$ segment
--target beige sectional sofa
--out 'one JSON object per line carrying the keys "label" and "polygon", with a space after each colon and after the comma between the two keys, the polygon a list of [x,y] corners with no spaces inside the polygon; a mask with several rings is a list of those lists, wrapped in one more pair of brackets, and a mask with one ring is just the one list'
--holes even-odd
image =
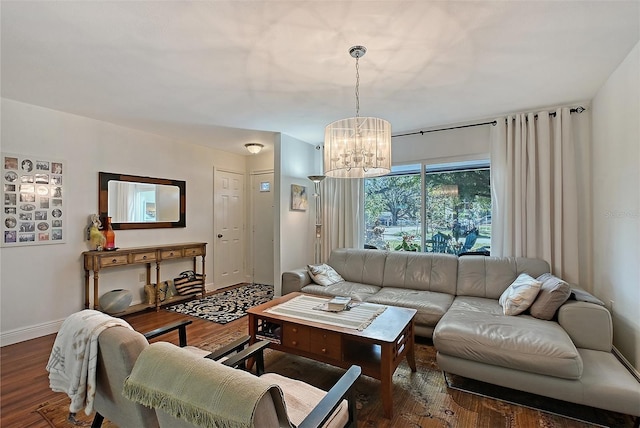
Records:
{"label": "beige sectional sofa", "polygon": [[443,254],[351,249],[337,249],[332,252],[327,263],[345,280],[326,286],[313,283],[306,267],[286,272],[282,276],[282,295],[296,291],[329,296],[349,296],[356,300],[416,309],[415,330],[417,335],[433,339],[439,366],[443,371],[486,382],[571,402],[619,412],[640,417],[640,383],[619,361],[612,352],[613,331],[610,313],[604,306],[587,301],[569,300],[561,306],[553,320],[538,319],[526,313],[515,316],[504,315],[498,298],[522,272],[535,278],[550,270],[547,262],[538,259],[477,256],[458,256]]}

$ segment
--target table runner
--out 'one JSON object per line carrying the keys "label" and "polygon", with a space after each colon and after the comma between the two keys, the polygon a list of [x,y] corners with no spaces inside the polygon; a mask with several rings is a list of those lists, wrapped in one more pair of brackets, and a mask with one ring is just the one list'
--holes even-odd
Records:
{"label": "table runner", "polygon": [[301,295],[264,311],[269,313],[279,315],[336,326],[355,329],[359,331],[363,330],[379,315],[385,311],[386,307],[381,305],[363,302],[351,307],[351,309],[339,312],[329,312],[317,309],[320,306],[327,302],[328,298]]}

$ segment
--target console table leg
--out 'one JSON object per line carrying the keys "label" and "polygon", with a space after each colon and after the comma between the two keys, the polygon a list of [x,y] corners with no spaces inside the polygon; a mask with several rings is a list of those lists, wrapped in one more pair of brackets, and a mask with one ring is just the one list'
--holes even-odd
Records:
{"label": "console table leg", "polygon": [[93,303],[94,301],[93,309],[98,310],[99,310],[99,295],[98,297],[99,291],[99,271],[94,270],[93,277],[94,282]]}

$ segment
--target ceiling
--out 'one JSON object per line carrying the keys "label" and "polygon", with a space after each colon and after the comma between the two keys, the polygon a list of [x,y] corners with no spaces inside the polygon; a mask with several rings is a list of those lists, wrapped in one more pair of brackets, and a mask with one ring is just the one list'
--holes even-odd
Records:
{"label": "ceiling", "polygon": [[273,132],[281,132],[316,145],[322,141],[327,123],[355,115],[355,60],[348,55],[349,46],[361,44],[369,50],[360,61],[360,115],[383,117],[392,123],[394,134],[431,127],[487,118],[501,114],[590,100],[640,39],[640,2],[636,1],[293,1],[1,1],[1,96],[245,155],[243,144],[252,141],[273,141]]}

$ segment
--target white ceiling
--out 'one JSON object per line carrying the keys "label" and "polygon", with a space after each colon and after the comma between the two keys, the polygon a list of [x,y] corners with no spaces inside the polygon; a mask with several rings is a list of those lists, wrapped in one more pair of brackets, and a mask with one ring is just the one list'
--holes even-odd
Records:
{"label": "white ceiling", "polygon": [[322,141],[326,124],[355,114],[355,60],[348,55],[349,46],[363,44],[369,51],[360,61],[360,115],[383,117],[392,123],[394,134],[440,125],[451,124],[540,107],[565,105],[590,99],[640,39],[640,1],[286,1],[1,1],[1,90],[4,97],[242,154],[244,142],[273,139],[271,132],[280,132],[314,144]]}

